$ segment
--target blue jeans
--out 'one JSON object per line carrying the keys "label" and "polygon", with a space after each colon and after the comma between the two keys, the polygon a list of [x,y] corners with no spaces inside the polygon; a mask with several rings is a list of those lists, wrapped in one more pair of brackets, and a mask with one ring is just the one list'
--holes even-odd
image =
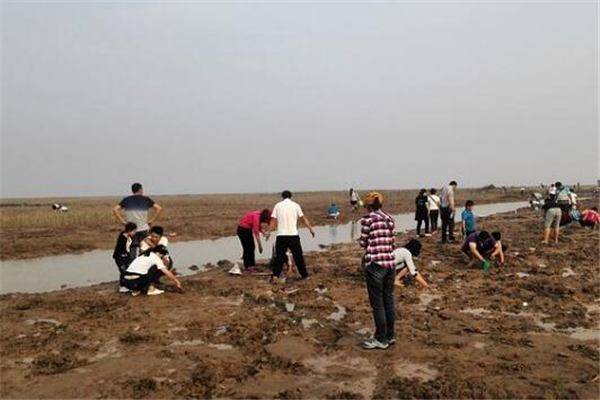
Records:
{"label": "blue jeans", "polygon": [[394,329],[396,313],[394,298],[394,284],[395,272],[394,268],[385,268],[375,263],[371,263],[365,267],[364,272],[366,279],[367,288],[370,304],[373,310],[373,315],[376,329],[374,337],[379,341],[385,343],[394,337]]}

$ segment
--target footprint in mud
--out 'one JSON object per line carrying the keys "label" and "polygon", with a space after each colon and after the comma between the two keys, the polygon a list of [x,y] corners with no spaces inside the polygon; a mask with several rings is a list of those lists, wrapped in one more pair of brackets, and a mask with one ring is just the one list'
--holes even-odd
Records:
{"label": "footprint in mud", "polygon": [[377,369],[369,360],[359,357],[351,357],[347,358],[340,356],[321,356],[304,360],[303,364],[311,369],[317,374],[327,376],[327,383],[339,387],[337,389],[361,394],[365,398],[371,398],[375,388],[375,384],[377,373]]}
{"label": "footprint in mud", "polygon": [[114,338],[103,345],[98,351],[95,356],[91,357],[88,361],[91,363],[96,362],[103,359],[112,358],[118,358],[123,356],[118,347],[118,339]]}
{"label": "footprint in mud", "polygon": [[425,382],[433,380],[439,375],[439,372],[435,369],[429,367],[428,365],[415,363],[403,360],[396,363],[395,368],[396,375],[401,378],[412,379],[416,379],[422,382]]}
{"label": "footprint in mud", "polygon": [[439,294],[435,294],[424,292],[425,293],[420,293],[419,298],[419,309],[424,310],[422,311],[426,310],[430,303],[431,303],[435,300],[440,300],[443,296]]}

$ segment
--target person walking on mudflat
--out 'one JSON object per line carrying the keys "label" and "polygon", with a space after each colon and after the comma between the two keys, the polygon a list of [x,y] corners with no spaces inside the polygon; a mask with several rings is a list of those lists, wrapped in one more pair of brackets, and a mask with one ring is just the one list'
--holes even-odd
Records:
{"label": "person walking on mudflat", "polygon": [[[140,183],[133,183],[131,189],[133,194],[124,198],[114,207],[113,212],[116,217],[124,226],[130,221],[136,224],[137,230],[131,245],[131,249],[132,259],[138,255],[138,250],[140,243],[148,234],[149,228],[160,215],[163,209],[160,205],[148,197],[144,195],[144,189]],[[148,214],[150,209],[154,209],[154,215],[148,220]],[[121,214],[124,209],[125,217]]]}
{"label": "person walking on mudflat", "polygon": [[282,269],[287,257],[286,254],[289,249],[292,253],[293,258],[299,273],[304,280],[309,276],[306,266],[303,254],[300,238],[297,227],[297,223],[299,218],[309,230],[312,236],[315,237],[315,232],[309,221],[304,214],[299,204],[291,200],[293,194],[288,190],[284,190],[281,195],[283,200],[276,204],[272,210],[269,232],[275,229],[275,223],[277,228],[277,234],[275,248],[275,259],[273,265],[272,283],[284,283],[280,277]]}
{"label": "person walking on mudflat", "polygon": [[394,253],[395,241],[395,222],[393,218],[382,210],[383,202],[383,196],[377,192],[370,192],[364,199],[364,203],[370,213],[361,219],[361,229],[360,246],[365,249],[364,262],[364,274],[366,278],[367,290],[376,328],[374,338],[364,341],[361,346],[365,349],[386,349],[396,342],[394,334],[395,319],[394,288],[396,258]]}

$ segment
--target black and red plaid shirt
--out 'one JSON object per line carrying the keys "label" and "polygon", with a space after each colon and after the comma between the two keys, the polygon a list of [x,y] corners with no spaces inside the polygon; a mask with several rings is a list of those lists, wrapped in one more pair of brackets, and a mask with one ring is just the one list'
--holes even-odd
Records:
{"label": "black and red plaid shirt", "polygon": [[374,263],[386,268],[393,268],[396,266],[395,261],[395,256],[393,252],[395,247],[395,220],[388,214],[380,210],[372,212],[368,215],[361,218],[361,229],[360,246],[366,249],[364,261],[366,265]]}

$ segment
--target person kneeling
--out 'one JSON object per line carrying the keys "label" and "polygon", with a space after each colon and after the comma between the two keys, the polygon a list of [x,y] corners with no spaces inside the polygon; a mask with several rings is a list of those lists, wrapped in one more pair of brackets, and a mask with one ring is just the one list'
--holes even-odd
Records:
{"label": "person kneeling", "polygon": [[131,290],[134,296],[144,292],[148,295],[157,295],[165,292],[155,287],[161,277],[164,275],[172,281],[177,288],[181,289],[181,283],[175,276],[166,266],[168,252],[165,247],[159,245],[143,253],[131,263],[124,274],[123,280],[124,286]]}
{"label": "person kneeling", "polygon": [[399,287],[403,287],[402,281],[410,272],[410,275],[419,285],[421,289],[428,289],[429,285],[422,276],[416,269],[413,259],[413,257],[417,257],[420,253],[422,245],[418,240],[412,239],[404,247],[394,250],[396,266],[396,271],[395,286]]}

